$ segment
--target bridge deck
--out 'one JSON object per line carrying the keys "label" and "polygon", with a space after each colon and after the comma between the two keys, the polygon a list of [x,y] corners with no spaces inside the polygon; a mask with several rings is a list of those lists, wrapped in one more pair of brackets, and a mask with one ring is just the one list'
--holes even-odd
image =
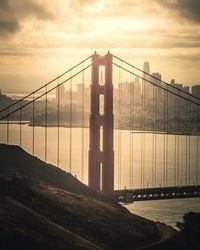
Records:
{"label": "bridge deck", "polygon": [[148,188],[138,189],[137,189],[115,190],[112,196],[116,201],[124,203],[132,203],[135,201],[157,200],[170,199],[191,198],[196,197],[200,197],[200,186],[198,185],[192,185],[194,186],[165,187]]}

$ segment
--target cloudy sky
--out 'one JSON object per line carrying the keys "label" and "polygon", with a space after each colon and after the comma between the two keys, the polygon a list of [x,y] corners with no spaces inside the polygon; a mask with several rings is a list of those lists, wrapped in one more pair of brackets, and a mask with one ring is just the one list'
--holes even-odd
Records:
{"label": "cloudy sky", "polygon": [[74,0],[0,0],[0,87],[5,91],[28,91],[37,87],[49,80],[63,71],[91,54],[96,50],[101,54],[105,54],[108,49],[114,54],[125,59],[141,68],[144,61],[150,61],[151,72],[160,72],[164,80],[168,81],[173,78],[182,83],[200,83],[200,0],[194,0]]}

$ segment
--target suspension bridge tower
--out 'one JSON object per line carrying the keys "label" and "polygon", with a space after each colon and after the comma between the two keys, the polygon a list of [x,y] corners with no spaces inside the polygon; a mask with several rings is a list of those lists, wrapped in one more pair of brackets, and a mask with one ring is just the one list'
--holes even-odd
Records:
{"label": "suspension bridge tower", "polygon": [[[113,95],[112,72],[112,56],[109,51],[104,57],[99,56],[95,51],[92,57],[92,72],[91,95],[90,130],[89,160],[89,174],[88,178],[90,187],[106,194],[112,193],[114,189],[114,161],[113,138],[113,123],[114,119],[113,112]],[[104,74],[104,85],[100,85],[99,69],[100,65],[105,67]],[[104,104],[104,113],[100,115],[100,95],[103,95],[104,99],[103,106]],[[103,134],[102,139],[100,131],[102,126]],[[103,141],[103,145],[101,150],[101,141]]]}

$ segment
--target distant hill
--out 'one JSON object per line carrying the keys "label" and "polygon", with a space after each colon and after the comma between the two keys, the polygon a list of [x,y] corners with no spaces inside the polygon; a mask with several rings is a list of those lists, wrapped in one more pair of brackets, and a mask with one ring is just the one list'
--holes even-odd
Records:
{"label": "distant hill", "polygon": [[[165,226],[132,214],[122,206],[112,201],[107,197],[100,194],[81,183],[74,177],[70,174],[54,166],[45,163],[27,153],[18,146],[0,145],[0,210],[0,250],[33,249],[54,249],[58,250],[63,249],[117,249],[115,250],[136,249],[145,245],[150,246],[144,249],[173,249],[171,248],[163,248],[163,244],[174,235],[176,235],[175,230]],[[152,247],[153,242],[158,242],[157,247]],[[163,232],[166,232],[167,238],[162,236]]]}

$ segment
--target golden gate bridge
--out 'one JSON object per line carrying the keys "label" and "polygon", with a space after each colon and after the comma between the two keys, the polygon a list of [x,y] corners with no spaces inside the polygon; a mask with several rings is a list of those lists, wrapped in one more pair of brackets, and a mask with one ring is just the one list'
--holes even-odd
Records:
{"label": "golden gate bridge", "polygon": [[[79,126],[83,129],[79,139],[82,149],[75,156],[80,159],[80,176],[76,177],[83,181],[84,172],[88,172],[88,185],[98,191],[110,195],[115,199],[122,202],[128,201],[166,199],[200,197],[199,174],[199,135],[200,131],[199,120],[199,114],[200,98],[184,90],[170,84],[108,52],[105,56],[101,56],[95,53],[60,75],[29,94],[0,110],[0,120],[4,126],[4,139],[1,137],[1,143],[11,144],[11,126],[13,122],[18,122],[19,130],[14,132],[18,134],[18,144],[23,147],[24,134],[23,129],[24,120],[29,120],[32,129],[31,148],[32,154],[35,155],[37,136],[36,127],[40,125],[44,128],[44,161],[48,162],[48,143],[50,124],[50,114],[52,107],[48,99],[50,94],[56,92],[56,103],[53,114],[54,125],[57,131],[57,141],[53,141],[56,149],[57,166],[60,167],[60,155],[61,147],[68,145],[68,152],[66,161],[68,162],[68,171],[73,174],[73,129],[74,125],[73,118],[73,79],[80,77],[80,82],[85,83],[85,73],[91,68],[90,112],[89,119],[89,141],[88,156],[85,160],[85,136],[84,130],[86,126],[84,88],[82,88],[80,113],[81,119]],[[122,186],[122,178],[124,169],[123,158],[125,144],[129,144],[129,158],[126,168],[128,175],[127,184],[128,188]],[[137,99],[133,77],[141,78],[141,98],[138,104],[135,100]],[[61,88],[67,84],[69,94],[66,98],[68,99],[68,106],[62,106],[61,99]],[[62,134],[60,128],[64,126],[68,127],[69,133],[65,139],[66,145],[61,145]],[[118,81],[119,86],[116,98],[113,93],[113,81]],[[139,173],[136,174],[135,164],[138,159],[138,147],[140,152]],[[129,140],[123,140],[122,129],[129,130]],[[114,147],[114,132],[117,127],[117,151]],[[123,72],[129,75],[130,81],[123,82]],[[63,111],[69,119],[67,125],[63,123]],[[145,158],[150,147],[151,160]],[[128,86],[128,95],[124,89],[124,85]],[[43,110],[37,105],[39,101],[43,106]],[[149,134],[151,134],[151,144],[149,147]],[[38,125],[38,116],[43,120]],[[186,148],[181,149],[183,140]],[[162,134],[162,142],[160,142],[159,134]],[[162,144],[162,150],[158,152],[158,148]],[[118,185],[118,189],[115,188],[115,181]],[[140,186],[135,185],[136,179]],[[161,157],[163,164],[160,168]],[[86,159],[89,164],[85,166]],[[169,158],[173,155],[173,161]]]}

